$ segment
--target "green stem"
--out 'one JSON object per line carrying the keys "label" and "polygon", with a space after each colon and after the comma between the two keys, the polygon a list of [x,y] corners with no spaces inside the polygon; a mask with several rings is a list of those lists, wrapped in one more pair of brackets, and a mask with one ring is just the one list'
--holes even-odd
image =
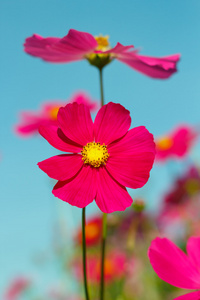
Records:
{"label": "green stem", "polygon": [[99,72],[100,76],[100,85],[101,99],[101,108],[104,104],[104,99],[103,84],[103,69],[99,69],[100,73]]}
{"label": "green stem", "polygon": [[[107,214],[105,213],[103,213],[102,232],[102,236],[101,253],[101,271],[100,288],[100,300],[104,300],[104,274],[105,256],[105,247],[106,243],[107,227]],[[102,68],[99,69],[100,73],[100,82],[101,100],[101,108],[104,104],[104,100],[103,83],[103,79]]]}
{"label": "green stem", "polygon": [[107,214],[105,213],[103,213],[103,217],[102,232],[102,242],[101,255],[102,253],[101,262],[101,273],[100,290],[100,300],[103,300],[104,298],[104,272],[105,256],[105,246],[106,242],[107,226]]}
{"label": "green stem", "polygon": [[85,206],[82,210],[82,248],[83,252],[82,250],[83,256],[83,268],[84,280],[84,284],[85,294],[86,300],[89,300],[89,297],[87,284],[87,280],[86,263],[86,247],[85,230]]}

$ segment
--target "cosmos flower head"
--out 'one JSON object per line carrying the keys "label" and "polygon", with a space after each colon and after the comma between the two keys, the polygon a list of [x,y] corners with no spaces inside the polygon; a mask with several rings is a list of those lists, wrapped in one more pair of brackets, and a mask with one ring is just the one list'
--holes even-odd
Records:
{"label": "cosmos flower head", "polygon": [[73,103],[59,109],[57,118],[58,122],[58,126],[40,126],[39,132],[51,145],[57,149],[68,153],[55,156],[38,163],[39,167],[50,177],[58,180],[52,191],[55,196],[72,205],[82,208],[86,206],[95,200],[97,205],[102,212],[109,213],[116,211],[123,211],[132,204],[132,199],[125,188],[127,187],[135,189],[144,186],[148,180],[155,156],[155,145],[152,136],[144,126],[137,127],[129,130],[131,122],[130,112],[121,105],[110,102],[99,110],[93,124],[88,106],[81,104]]}
{"label": "cosmos flower head", "polygon": [[89,111],[94,112],[99,108],[99,104],[96,100],[92,100],[90,96],[83,92],[80,92],[75,94],[72,98],[64,102],[58,101],[49,101],[43,104],[39,110],[39,111],[35,112],[29,111],[25,112],[21,112],[21,116],[20,114],[21,119],[18,125],[15,126],[15,130],[16,134],[21,136],[24,137],[29,137],[35,134],[38,134],[38,130],[41,125],[53,125],[57,126],[58,125],[57,118],[58,111],[60,107],[64,106],[68,103],[71,103],[76,102],[80,104],[82,103],[86,105],[91,110]]}
{"label": "cosmos flower head", "polygon": [[197,139],[198,135],[196,131],[193,127],[186,125],[176,127],[172,132],[165,135],[155,140],[156,146],[156,161],[165,161],[170,158],[175,159],[180,158],[178,159],[185,157],[189,152],[191,148],[194,144]]}
{"label": "cosmos flower head", "polygon": [[149,249],[148,254],[150,262],[154,270],[160,278],[170,284],[179,288],[194,290],[195,291],[173,299],[176,300],[200,300],[200,237],[190,237],[187,243],[186,250],[187,248],[187,254],[186,254],[167,238],[157,238],[153,240]]}
{"label": "cosmos flower head", "polygon": [[172,55],[158,58],[154,57],[139,55],[137,50],[135,50],[133,45],[124,46],[118,42],[114,48],[110,47],[108,36],[94,36],[89,33],[79,31],[72,29],[70,29],[67,35],[62,38],[52,37],[43,38],[43,37],[37,34],[27,38],[24,45],[24,51],[33,56],[38,57],[48,62],[55,63],[67,63],[85,59],[89,61],[89,63],[101,69],[106,65],[116,59],[143,74],[150,77],[160,79],[164,79],[168,78],[177,71],[176,65],[180,58],[179,54]]}
{"label": "cosmos flower head", "polygon": [[[98,243],[100,242],[102,234],[102,219],[100,216],[97,216],[90,218],[87,222],[85,226],[85,237],[86,245],[90,247],[90,246],[94,246]],[[77,243],[81,245],[82,243],[82,229],[81,227],[78,231],[76,236],[75,239],[77,242]]]}

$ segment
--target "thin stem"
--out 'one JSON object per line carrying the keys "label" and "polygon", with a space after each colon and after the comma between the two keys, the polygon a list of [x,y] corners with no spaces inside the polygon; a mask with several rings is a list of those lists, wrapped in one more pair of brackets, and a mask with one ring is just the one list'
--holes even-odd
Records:
{"label": "thin stem", "polygon": [[101,99],[101,108],[104,104],[104,99],[103,84],[103,69],[99,69],[100,75],[100,85]]}
{"label": "thin stem", "polygon": [[100,300],[103,300],[104,298],[104,275],[105,259],[105,247],[106,243],[107,227],[107,214],[105,213],[103,213],[102,235],[102,246],[101,251],[102,255],[101,260],[101,274],[100,291]]}
{"label": "thin stem", "polygon": [[[100,289],[100,300],[104,300],[104,274],[105,256],[105,247],[106,243],[107,227],[107,214],[105,213],[103,213],[102,232],[102,236],[101,253],[101,272]],[[100,83],[101,101],[101,108],[104,104],[104,99],[103,82],[103,74],[102,69],[99,69],[100,79]]]}
{"label": "thin stem", "polygon": [[84,280],[84,284],[85,294],[86,300],[89,300],[89,296],[87,283],[87,279],[86,264],[86,247],[85,230],[85,206],[82,210],[82,248],[83,252],[82,250],[83,256],[83,268]]}

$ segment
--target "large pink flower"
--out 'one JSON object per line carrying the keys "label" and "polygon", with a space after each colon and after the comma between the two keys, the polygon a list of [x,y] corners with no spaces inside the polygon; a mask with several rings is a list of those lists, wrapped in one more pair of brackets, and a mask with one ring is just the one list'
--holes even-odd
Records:
{"label": "large pink flower", "polygon": [[[149,249],[148,253],[151,264],[154,270],[161,279],[179,288],[187,289],[200,290],[200,237],[190,237],[187,244],[187,255],[173,243],[169,239],[165,238],[157,238],[153,240]],[[176,298],[174,298],[180,300],[200,300],[200,291],[196,291]]]}
{"label": "large pink flower", "polygon": [[138,55],[138,50],[130,50],[134,46],[124,46],[119,43],[112,49],[109,46],[108,37],[98,36],[100,37],[95,37],[88,33],[71,29],[65,37],[61,38],[49,37],[44,39],[42,36],[35,34],[31,37],[27,38],[24,45],[26,53],[41,58],[46,61],[53,63],[66,63],[86,59],[92,64],[101,68],[114,59],[116,59],[126,64],[132,68],[146,75],[154,78],[165,79],[171,76],[175,72],[177,71],[176,64],[179,60],[180,56],[179,54],[172,55],[159,58],[140,55]]}
{"label": "large pink flower", "polygon": [[176,128],[170,133],[155,140],[156,146],[156,160],[161,161],[165,161],[166,159],[173,158],[181,158],[185,156],[189,151],[190,149],[194,144],[197,138],[197,133],[195,129],[187,125],[183,125]]}
{"label": "large pink flower", "polygon": [[152,167],[155,155],[155,147],[152,134],[149,133],[146,128],[142,126],[134,128],[128,131],[131,124],[130,112],[120,105],[111,102],[102,107],[98,113],[93,124],[88,107],[82,104],[73,103],[60,108],[57,116],[58,122],[58,127],[52,126],[41,126],[39,130],[40,134],[53,146],[58,149],[65,152],[72,152],[72,154],[64,154],[52,157],[39,163],[39,167],[51,177],[58,180],[53,190],[53,194],[57,197],[75,206],[82,208],[86,206],[95,199],[97,205],[103,212],[110,213],[114,211],[122,211],[132,204],[132,200],[125,187],[134,188],[141,188],[148,180],[150,171]]}
{"label": "large pink flower", "polygon": [[90,111],[93,112],[97,110],[99,106],[98,102],[96,101],[91,100],[91,98],[86,94],[82,92],[78,92],[80,93],[75,94],[71,99],[64,102],[59,101],[49,102],[44,103],[41,108],[38,112],[35,113],[31,112],[22,112],[21,115],[21,119],[20,124],[18,124],[15,128],[15,132],[19,135],[25,137],[29,137],[33,135],[38,133],[39,126],[44,125],[58,125],[57,119],[57,115],[58,111],[61,106],[65,106],[67,103],[71,103],[76,102],[80,104],[82,103],[89,107]]}

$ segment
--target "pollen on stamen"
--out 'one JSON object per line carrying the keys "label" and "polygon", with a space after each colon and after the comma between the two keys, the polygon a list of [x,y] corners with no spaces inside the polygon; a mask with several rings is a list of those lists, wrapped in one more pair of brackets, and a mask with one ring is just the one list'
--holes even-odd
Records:
{"label": "pollen on stamen", "polygon": [[52,120],[56,120],[57,118],[57,116],[60,106],[56,107],[58,106],[56,106],[52,108],[49,113],[50,117]]}
{"label": "pollen on stamen", "polygon": [[98,48],[97,46],[96,50],[100,50],[104,51],[108,50],[110,45],[109,42],[109,36],[105,36],[99,35],[100,36],[95,36],[95,40],[96,40],[98,44]]}
{"label": "pollen on stamen", "polygon": [[94,167],[99,167],[102,165],[106,165],[107,160],[109,156],[108,149],[107,151],[107,146],[104,144],[101,145],[100,143],[91,142],[89,143],[88,143],[84,146],[82,152],[81,150],[82,158],[82,159],[85,164],[89,164]]}
{"label": "pollen on stamen", "polygon": [[156,143],[156,144],[158,148],[158,149],[162,150],[166,150],[170,149],[173,145],[173,140],[169,137],[165,136],[167,137],[163,137],[159,139],[158,140]]}

